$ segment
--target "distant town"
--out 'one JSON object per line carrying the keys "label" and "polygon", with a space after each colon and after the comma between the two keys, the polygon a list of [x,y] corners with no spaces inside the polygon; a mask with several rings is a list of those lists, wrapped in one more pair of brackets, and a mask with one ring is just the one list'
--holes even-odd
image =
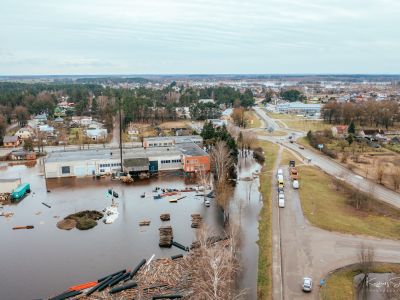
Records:
{"label": "distant town", "polygon": [[[361,299],[366,292],[371,299],[398,299],[399,287],[392,287],[390,297],[376,296],[383,291],[369,290],[368,279],[375,275],[381,281],[389,281],[400,273],[400,76],[393,75],[232,75],[39,76],[0,76],[0,233],[3,238],[0,290],[14,299],[251,299]],[[15,281],[30,283],[16,288]],[[24,272],[11,272],[17,266]]]}

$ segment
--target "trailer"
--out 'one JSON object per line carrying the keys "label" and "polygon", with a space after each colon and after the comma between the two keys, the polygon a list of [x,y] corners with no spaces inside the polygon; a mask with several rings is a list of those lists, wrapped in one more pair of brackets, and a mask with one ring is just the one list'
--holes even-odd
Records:
{"label": "trailer", "polygon": [[24,183],[22,184],[21,184],[16,188],[14,190],[11,194],[11,197],[13,201],[18,201],[22,199],[26,194],[31,192],[30,186],[28,183]]}

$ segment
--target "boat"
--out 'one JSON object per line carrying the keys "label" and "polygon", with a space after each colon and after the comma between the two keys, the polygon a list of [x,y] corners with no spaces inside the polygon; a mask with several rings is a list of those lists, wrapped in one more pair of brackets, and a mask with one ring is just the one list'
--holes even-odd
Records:
{"label": "boat", "polygon": [[115,213],[117,214],[112,214],[107,216],[103,221],[105,224],[111,224],[119,217],[119,213]]}
{"label": "boat", "polygon": [[172,198],[174,199],[170,199],[169,202],[172,203],[177,203],[178,199],[176,198]]}
{"label": "boat", "polygon": [[25,226],[19,226],[13,227],[13,230],[24,229],[32,229],[35,227],[32,225],[29,225]]}
{"label": "boat", "polygon": [[119,216],[119,214],[117,206],[113,205],[108,207],[107,207],[103,210],[106,216],[104,220],[102,221],[106,224],[110,224],[114,222]]}
{"label": "boat", "polygon": [[175,192],[168,192],[161,194],[161,197],[171,196],[176,195],[179,193],[177,192],[173,191]]}

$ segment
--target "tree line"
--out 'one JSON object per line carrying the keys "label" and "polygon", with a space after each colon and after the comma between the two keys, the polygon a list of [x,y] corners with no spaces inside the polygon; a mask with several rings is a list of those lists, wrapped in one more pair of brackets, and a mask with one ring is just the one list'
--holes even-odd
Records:
{"label": "tree line", "polygon": [[359,102],[361,103],[347,102],[343,103],[334,101],[329,102],[323,106],[321,111],[324,121],[330,124],[350,124],[351,120],[361,126],[365,126],[376,127],[383,126],[387,129],[395,124],[394,123],[400,121],[400,114],[399,103],[396,101],[375,101],[369,100],[371,101]]}

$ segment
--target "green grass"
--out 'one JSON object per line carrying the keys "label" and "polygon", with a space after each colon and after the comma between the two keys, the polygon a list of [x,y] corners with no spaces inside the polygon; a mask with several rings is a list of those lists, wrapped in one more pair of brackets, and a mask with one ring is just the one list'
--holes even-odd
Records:
{"label": "green grass", "polygon": [[284,149],[282,153],[281,164],[281,165],[285,166],[289,166],[289,161],[294,159],[296,166],[303,163],[303,162],[299,160],[297,156],[295,155],[290,151],[286,149]]}
{"label": "green grass", "polygon": [[298,167],[300,179],[300,194],[303,212],[311,224],[326,230],[354,234],[373,236],[380,238],[396,239],[400,239],[400,211],[386,204],[374,200],[370,203],[371,209],[362,211],[354,208],[348,204],[347,200],[348,195],[341,190],[337,191],[332,183],[332,177],[314,167],[305,166]]}
{"label": "green grass", "polygon": [[[326,280],[325,284],[320,290],[320,299],[327,300],[355,299],[355,291],[353,281],[355,276],[361,273],[357,265],[351,265],[351,266],[338,270],[330,275]],[[377,273],[381,273],[392,272],[400,274],[400,264],[378,263],[373,267],[372,272]]]}
{"label": "green grass", "polygon": [[267,142],[260,142],[260,145],[263,149],[265,156],[265,163],[262,169],[262,172],[260,176],[260,191],[263,197],[263,205],[259,217],[259,238],[258,242],[259,248],[258,273],[258,285],[257,289],[258,299],[272,299],[272,209],[271,202],[272,180],[272,172],[277,156],[279,147],[273,143]]}

